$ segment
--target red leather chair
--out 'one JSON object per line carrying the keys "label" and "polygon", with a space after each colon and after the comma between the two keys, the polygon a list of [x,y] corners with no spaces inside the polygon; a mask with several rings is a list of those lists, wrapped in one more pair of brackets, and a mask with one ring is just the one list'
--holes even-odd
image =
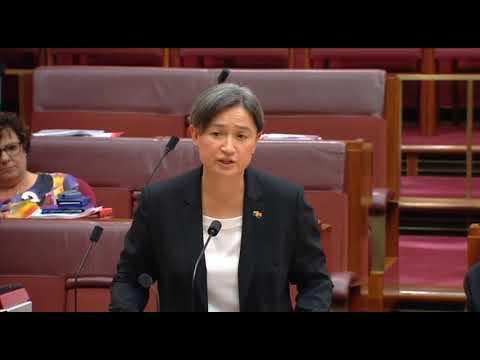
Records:
{"label": "red leather chair", "polygon": [[[391,73],[422,73],[422,48],[312,48],[310,51],[310,62],[312,68],[337,69],[381,69]],[[406,107],[413,108],[418,108],[419,90],[419,83],[412,82],[405,84],[404,97],[404,103]]]}
{"label": "red leather chair", "polygon": [[166,140],[160,140],[149,138],[118,138],[112,139],[98,138],[58,137],[37,137],[33,136],[31,142],[31,151],[29,157],[29,168],[33,171],[44,171],[48,172],[59,171],[71,174],[84,180],[90,185],[95,193],[97,204],[112,208],[114,217],[131,218],[134,205],[133,193],[143,188],[158,162],[166,144]]}
{"label": "red leather chair", "polygon": [[[96,221],[88,220],[52,220],[10,219],[0,222],[0,285],[12,283],[20,283],[24,285],[33,303],[33,312],[56,312],[73,311],[74,293],[74,277],[83,255],[89,246],[90,233],[96,224],[104,228],[103,234],[85,262],[85,267],[78,279],[78,311],[95,311],[106,312],[110,301],[110,285],[123,244],[124,237],[130,226],[130,220],[117,220],[113,221],[103,220]],[[157,307],[155,292],[152,286],[146,311],[156,311]]]}
{"label": "red leather chair", "polygon": [[185,117],[190,111],[191,105],[200,92],[216,83],[215,73],[201,69],[182,69],[143,67],[62,66],[38,67],[34,73],[34,101],[31,126],[33,132],[43,129],[100,129],[112,132],[123,132],[125,136],[136,137],[145,137],[175,135],[181,137],[186,135],[186,122]]}

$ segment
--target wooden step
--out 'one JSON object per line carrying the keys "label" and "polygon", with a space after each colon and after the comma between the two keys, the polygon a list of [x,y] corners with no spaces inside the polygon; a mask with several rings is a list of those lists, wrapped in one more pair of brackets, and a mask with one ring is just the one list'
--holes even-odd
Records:
{"label": "wooden step", "polygon": [[401,210],[420,211],[426,210],[445,211],[476,211],[480,210],[480,199],[476,198],[435,198],[413,197],[399,197],[399,206]]}
{"label": "wooden step", "polygon": [[466,300],[465,294],[463,288],[455,287],[445,287],[410,285],[399,285],[397,288],[386,285],[384,292],[384,301],[392,307],[399,302],[434,302],[457,303],[464,303]]}

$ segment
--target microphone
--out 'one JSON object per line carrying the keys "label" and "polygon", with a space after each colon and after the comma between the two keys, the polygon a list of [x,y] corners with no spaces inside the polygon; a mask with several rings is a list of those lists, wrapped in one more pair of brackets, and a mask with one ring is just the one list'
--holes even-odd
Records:
{"label": "microphone", "polygon": [[101,236],[103,232],[103,228],[100,226],[96,225],[93,229],[90,236],[90,245],[83,257],[81,261],[80,265],[77,271],[74,276],[74,312],[77,312],[77,283],[78,277],[83,268],[85,261],[95,244],[97,243]]}
{"label": "microphone", "polygon": [[149,184],[158,168],[161,164],[166,155],[174,149],[179,141],[179,138],[175,136],[172,136],[167,143],[163,154],[154,169],[145,185],[146,186]]}
{"label": "microphone", "polygon": [[231,71],[228,69],[223,69],[217,78],[217,84],[219,84],[224,83],[230,74]]}
{"label": "microphone", "polygon": [[[229,76],[231,72],[230,69],[222,69],[222,70],[218,76],[217,79],[217,85],[220,84],[224,83]],[[188,114],[184,116],[184,118],[186,123],[189,124],[190,120],[190,114]]]}
{"label": "microphone", "polygon": [[[137,280],[140,285],[144,288],[149,290],[153,283],[153,279],[152,278],[149,274],[145,273],[141,273],[138,277]],[[156,293],[156,298],[157,312],[159,311],[160,307],[160,303],[158,291],[154,288],[155,295]]]}
{"label": "microphone", "polygon": [[209,235],[205,244],[201,252],[196,261],[194,268],[192,279],[192,310],[194,313],[195,309],[195,295],[194,288],[197,268],[200,261],[205,252],[206,249],[211,239],[211,238],[216,236],[220,230],[222,225],[218,220],[214,220],[210,225],[207,231],[208,235]]}

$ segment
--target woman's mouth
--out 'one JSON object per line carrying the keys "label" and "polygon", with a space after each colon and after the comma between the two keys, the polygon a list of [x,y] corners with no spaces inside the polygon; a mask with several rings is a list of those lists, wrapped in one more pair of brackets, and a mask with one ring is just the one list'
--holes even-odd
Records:
{"label": "woman's mouth", "polygon": [[219,163],[226,166],[234,164],[234,161],[232,160],[226,159],[225,159],[218,160]]}

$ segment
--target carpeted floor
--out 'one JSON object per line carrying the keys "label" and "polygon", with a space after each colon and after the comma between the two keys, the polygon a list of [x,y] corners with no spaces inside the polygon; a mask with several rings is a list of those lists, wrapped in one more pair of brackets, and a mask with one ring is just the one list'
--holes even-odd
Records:
{"label": "carpeted floor", "polygon": [[[401,185],[400,196],[418,197],[426,197],[445,198],[449,197],[458,198],[464,198],[466,193],[467,185],[467,179],[464,177],[442,176],[401,176]],[[472,195],[475,198],[480,198],[480,177],[473,178]]]}
{"label": "carpeted floor", "polygon": [[[442,126],[438,128],[436,136],[424,136],[420,135],[419,127],[411,127],[405,126],[402,131],[402,144],[407,145],[466,145],[466,133],[463,127]],[[480,144],[480,133],[478,129],[474,129],[474,144]]]}

